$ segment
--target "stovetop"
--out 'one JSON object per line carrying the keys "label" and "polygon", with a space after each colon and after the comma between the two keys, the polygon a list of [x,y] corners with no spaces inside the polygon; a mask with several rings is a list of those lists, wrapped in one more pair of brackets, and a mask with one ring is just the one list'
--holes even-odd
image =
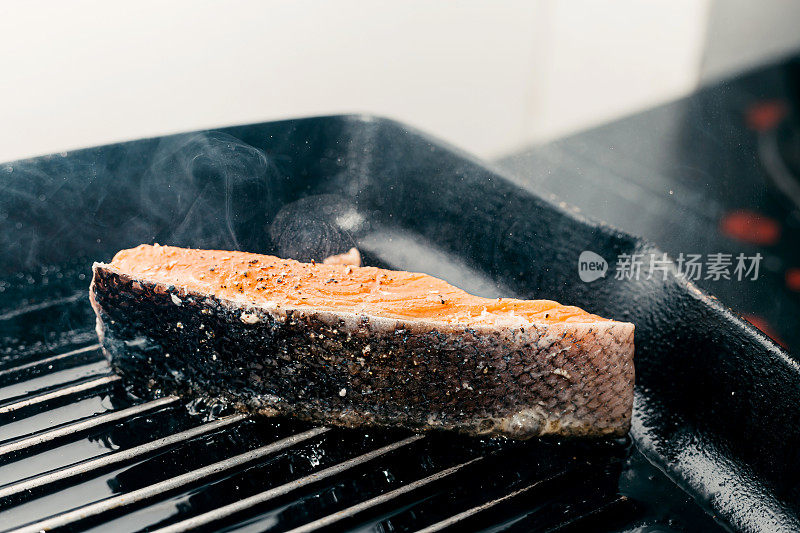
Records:
{"label": "stovetop", "polygon": [[[574,135],[522,151],[498,161],[519,184],[540,195],[552,195],[578,208],[586,215],[651,240],[675,259],[697,253],[707,268],[710,254],[730,254],[729,279],[706,279],[706,272],[691,279],[797,355],[800,348],[800,194],[800,59],[791,59],[703,89],[683,99]],[[761,253],[757,278],[737,279],[734,270],[739,253],[750,259]]]}

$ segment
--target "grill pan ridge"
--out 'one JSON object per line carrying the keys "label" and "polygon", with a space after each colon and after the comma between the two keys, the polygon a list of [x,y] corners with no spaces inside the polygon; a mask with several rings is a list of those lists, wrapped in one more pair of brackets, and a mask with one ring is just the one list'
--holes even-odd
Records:
{"label": "grill pan ridge", "polygon": [[[795,360],[712,298],[671,273],[666,280],[616,280],[612,275],[587,285],[578,279],[577,256],[588,249],[610,260],[622,253],[650,253],[654,246],[526,193],[487,165],[394,121],[362,116],[335,116],[266,123],[117,144],[0,165],[0,374],[0,530],[139,531],[420,531],[715,530],[798,530],[799,421],[800,371]],[[469,439],[448,434],[319,428],[285,419],[253,419],[208,401],[189,401],[167,396],[135,397],[109,368],[98,348],[87,293],[91,261],[108,260],[117,249],[150,242],[296,255],[285,235],[270,230],[270,222],[286,210],[326,231],[305,243],[321,252],[356,244],[371,265],[427,271],[483,295],[555,299],[637,325],[637,390],[632,440],[589,443],[549,440],[519,443]],[[346,232],[335,232],[328,218],[350,212]]]}

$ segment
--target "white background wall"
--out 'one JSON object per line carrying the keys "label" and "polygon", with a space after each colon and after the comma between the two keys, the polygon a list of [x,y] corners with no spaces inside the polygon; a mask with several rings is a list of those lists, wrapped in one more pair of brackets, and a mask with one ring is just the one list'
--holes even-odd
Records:
{"label": "white background wall", "polygon": [[[363,111],[391,116],[422,128],[484,157],[494,157],[529,143],[557,136],[685,94],[698,83],[711,0],[618,0],[397,1],[213,1],[189,0],[120,2],[80,0],[69,1],[0,2],[0,161],[95,144],[194,129],[304,115]],[[721,57],[740,44],[726,26],[729,42],[713,53]],[[795,23],[782,30],[783,42],[800,39]],[[725,13],[734,23],[739,12],[752,10],[745,0],[736,0],[742,6]],[[766,0],[773,5],[772,17],[782,18],[784,0]],[[725,69],[736,68],[736,58],[726,58]],[[769,31],[756,37],[770,41]]]}
{"label": "white background wall", "polygon": [[742,70],[756,66],[767,58],[774,58],[796,53],[800,45],[800,2],[795,0],[717,0],[712,2],[709,12],[704,55],[701,72],[701,82],[712,82]]}

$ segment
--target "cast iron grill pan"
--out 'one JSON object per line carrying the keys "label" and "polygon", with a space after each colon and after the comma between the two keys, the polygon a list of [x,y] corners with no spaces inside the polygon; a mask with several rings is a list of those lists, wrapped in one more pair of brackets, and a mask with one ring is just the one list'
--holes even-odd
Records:
{"label": "cast iron grill pan", "polygon": [[[675,279],[624,284],[606,278],[590,286],[577,282],[576,251],[589,248],[602,254],[648,248],[649,244],[583,220],[524,193],[481,164],[393,122],[363,117],[329,117],[255,125],[121,144],[8,164],[1,168],[0,243],[7,252],[0,267],[0,530],[139,531],[221,530],[226,531],[505,531],[776,529],[796,525],[796,495],[783,475],[797,473],[797,453],[789,444],[798,431],[796,415],[786,407],[796,401],[798,378],[791,359],[708,297]],[[251,418],[202,399],[191,401],[165,396],[135,397],[109,368],[98,349],[87,294],[91,260],[108,259],[119,248],[152,241],[190,246],[246,249],[307,259],[358,245],[370,265],[429,271],[478,294],[554,298],[637,324],[637,394],[633,440],[587,443],[552,440],[516,442],[469,439],[444,433],[419,435],[387,430],[346,430],[317,427],[289,420]]]}

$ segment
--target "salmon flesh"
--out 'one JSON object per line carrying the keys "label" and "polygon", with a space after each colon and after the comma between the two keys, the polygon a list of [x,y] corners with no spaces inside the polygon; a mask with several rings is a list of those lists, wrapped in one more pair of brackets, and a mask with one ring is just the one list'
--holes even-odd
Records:
{"label": "salmon flesh", "polygon": [[548,434],[595,437],[624,435],[630,428],[634,381],[634,324],[605,319],[574,307],[547,300],[490,299],[473,296],[437,278],[424,274],[339,264],[315,264],[250,253],[185,249],[154,244],[120,251],[109,264],[94,263],[90,297],[97,316],[97,330],[105,355],[135,389],[221,398],[250,411],[271,415],[287,415],[320,423],[351,427],[369,425],[404,427],[415,430],[448,429],[474,435],[504,436],[521,439]]}

